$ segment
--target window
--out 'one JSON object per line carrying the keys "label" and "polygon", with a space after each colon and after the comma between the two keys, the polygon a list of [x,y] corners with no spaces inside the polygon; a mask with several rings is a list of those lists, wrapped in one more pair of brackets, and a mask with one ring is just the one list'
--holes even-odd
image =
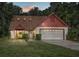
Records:
{"label": "window", "polygon": [[26,18],[23,19],[26,20]]}
{"label": "window", "polygon": [[17,20],[20,20],[20,18],[17,18]]}

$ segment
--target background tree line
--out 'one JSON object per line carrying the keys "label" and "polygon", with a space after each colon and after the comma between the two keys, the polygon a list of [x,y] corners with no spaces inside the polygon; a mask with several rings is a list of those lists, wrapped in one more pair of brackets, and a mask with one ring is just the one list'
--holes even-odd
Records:
{"label": "background tree line", "polygon": [[52,13],[56,14],[56,15],[62,19],[62,20],[68,24],[69,28],[69,36],[68,34],[69,38],[73,39],[74,38],[79,38],[78,35],[79,37],[79,3],[77,2],[68,2],[70,3],[66,2],[50,2],[50,7],[49,7],[44,10],[40,10],[38,9],[40,8],[36,7],[28,12],[29,13],[22,13],[22,9],[18,6],[12,4],[14,3],[3,2],[0,2],[0,37],[3,37],[9,34],[9,27],[11,20],[12,16],[15,15],[23,15],[30,16],[28,15],[35,16],[33,15],[37,16],[41,16],[46,15],[46,16]]}

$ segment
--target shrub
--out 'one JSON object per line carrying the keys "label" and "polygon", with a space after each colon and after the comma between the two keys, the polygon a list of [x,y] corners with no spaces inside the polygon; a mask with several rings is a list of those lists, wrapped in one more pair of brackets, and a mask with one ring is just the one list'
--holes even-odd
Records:
{"label": "shrub", "polygon": [[77,38],[78,34],[78,30],[76,29],[69,29],[68,36],[67,35],[68,40],[79,40]]}
{"label": "shrub", "polygon": [[34,39],[38,40],[41,40],[41,34],[36,34],[36,38]]}
{"label": "shrub", "polygon": [[22,37],[24,39],[27,41],[29,38],[28,34],[23,34]]}

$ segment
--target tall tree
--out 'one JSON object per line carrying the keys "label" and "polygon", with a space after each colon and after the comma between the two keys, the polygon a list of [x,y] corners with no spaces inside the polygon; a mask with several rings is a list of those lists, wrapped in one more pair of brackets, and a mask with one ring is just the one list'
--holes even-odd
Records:
{"label": "tall tree", "polygon": [[28,12],[28,16],[29,15],[35,16],[33,15],[38,16],[42,15],[42,11],[41,10],[40,11],[38,7],[34,7],[33,9]]}
{"label": "tall tree", "polygon": [[13,15],[19,15],[21,12],[21,8],[15,5],[12,4],[14,3],[1,2],[0,3],[0,22],[1,20],[0,25],[0,36],[3,36],[8,35],[9,31],[9,27],[11,19]]}
{"label": "tall tree", "polygon": [[79,8],[78,10],[78,4],[75,2],[68,2],[70,3],[66,2],[62,2],[64,3],[58,2],[51,2],[50,5],[51,6],[47,9],[52,11],[50,12],[53,12],[61,18],[69,25],[72,27],[76,25],[78,23],[78,19],[75,17],[79,15],[79,10],[78,12]]}

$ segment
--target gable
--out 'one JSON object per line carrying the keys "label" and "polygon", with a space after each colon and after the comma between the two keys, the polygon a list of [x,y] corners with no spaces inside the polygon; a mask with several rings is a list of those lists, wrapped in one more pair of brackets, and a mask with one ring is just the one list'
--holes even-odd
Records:
{"label": "gable", "polygon": [[39,25],[41,27],[67,27],[67,24],[63,23],[65,22],[63,21],[58,17],[55,15],[51,16],[48,16],[48,17],[44,19],[46,20]]}

